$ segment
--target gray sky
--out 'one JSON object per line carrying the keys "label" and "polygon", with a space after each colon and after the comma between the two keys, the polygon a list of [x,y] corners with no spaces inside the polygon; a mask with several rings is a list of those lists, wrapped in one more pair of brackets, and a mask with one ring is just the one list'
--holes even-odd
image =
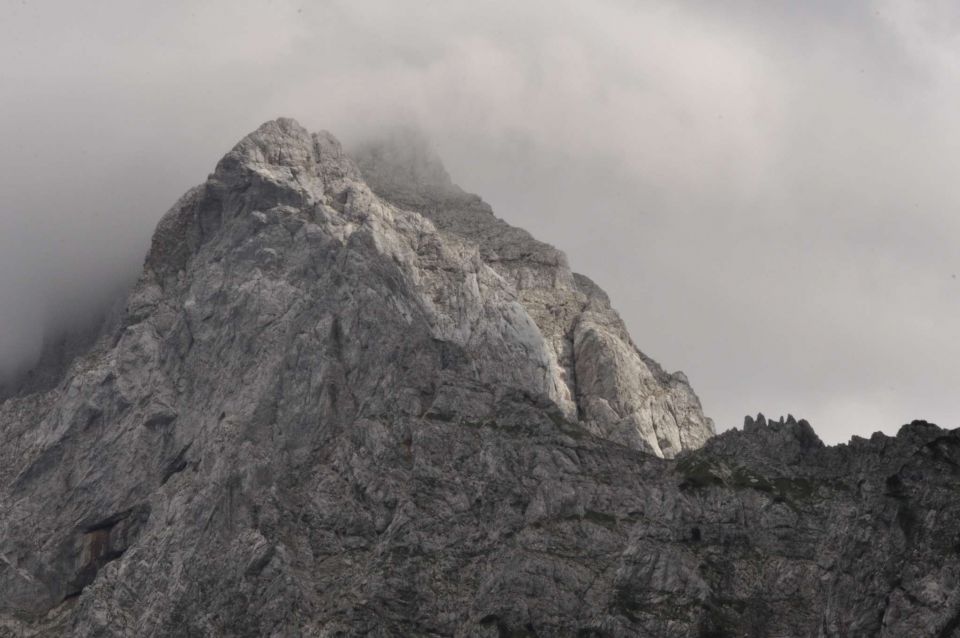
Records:
{"label": "gray sky", "polygon": [[0,371],[31,357],[45,328],[75,321],[138,272],[154,223],[184,190],[202,180],[236,140],[269,118],[292,115],[310,129],[328,129],[347,143],[391,123],[417,124],[431,136],[455,181],[488,199],[500,216],[566,251],[574,267],[607,289],[641,348],[671,370],[684,369],[720,430],[739,425],[747,412],[806,417],[826,441],[837,442],[923,417],[951,428],[960,425],[960,188],[956,187],[960,154],[960,13],[955,2],[637,2],[632,0],[436,2],[347,0],[323,2],[59,2],[0,0]]}

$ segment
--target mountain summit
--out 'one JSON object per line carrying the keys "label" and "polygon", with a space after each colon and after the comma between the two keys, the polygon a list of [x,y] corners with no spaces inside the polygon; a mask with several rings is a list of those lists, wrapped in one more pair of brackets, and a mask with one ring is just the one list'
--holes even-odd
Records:
{"label": "mountain summit", "polygon": [[311,134],[291,119],[268,122],[234,146],[204,183],[186,193],[158,224],[143,271],[120,317],[40,391],[20,393],[0,403],[0,636],[518,636],[951,635],[960,623],[956,590],[958,435],[921,422],[847,447],[825,448],[806,422],[750,420],[744,431],[717,435],[682,373],[669,374],[637,349],[603,291],[571,270],[563,253],[498,219],[481,199],[458,189],[422,140],[402,132],[347,154],[329,133]]}
{"label": "mountain summit", "polygon": [[[160,222],[136,298],[177,295],[215,315],[227,298],[246,312],[253,325],[268,323],[277,339],[269,358],[257,354],[260,370],[273,376],[298,337],[318,365],[332,353],[319,343],[303,343],[303,322],[336,324],[348,358],[343,362],[349,385],[343,400],[381,415],[434,416],[474,423],[493,417],[504,395],[522,394],[598,435],[666,458],[701,446],[714,432],[683,374],[669,375],[637,349],[604,294],[586,278],[572,273],[562,253],[498,219],[481,199],[458,189],[421,139],[408,133],[362,147],[351,161],[329,133],[310,134],[293,120],[281,119],[267,123],[239,143],[219,164],[209,182],[190,193]],[[269,310],[255,310],[259,299],[268,299]],[[184,271],[183,283],[170,277]]]}

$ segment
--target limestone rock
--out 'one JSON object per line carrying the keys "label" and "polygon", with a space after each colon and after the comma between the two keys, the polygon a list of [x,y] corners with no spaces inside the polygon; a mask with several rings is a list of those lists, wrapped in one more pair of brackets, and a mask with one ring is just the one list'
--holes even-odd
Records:
{"label": "limestone rock", "polygon": [[497,218],[484,201],[457,188],[423,137],[411,130],[401,129],[376,141],[364,144],[353,152],[364,178],[376,194],[402,208],[417,211],[433,222],[443,237],[477,246],[483,262],[513,285],[519,301],[536,324],[548,347],[551,368],[561,395],[555,399],[568,418],[581,420],[585,428],[603,437],[668,458],[684,450],[699,448],[714,433],[713,422],[704,416],[697,398],[683,374],[669,375],[635,346],[618,314],[611,307],[606,294],[584,276],[571,272],[565,254]]}
{"label": "limestone rock", "polygon": [[370,146],[351,160],[329,133],[310,134],[290,119],[264,124],[226,155],[206,182],[188,192],[159,222],[143,271],[120,319],[72,362],[56,386],[0,402],[0,636],[848,636],[952,636],[959,627],[960,434],[917,421],[899,432],[828,449],[804,421],[758,422],[716,438],[684,376],[668,374],[636,348],[602,290],[569,270],[563,254],[497,219],[479,198],[459,191],[423,147]]}

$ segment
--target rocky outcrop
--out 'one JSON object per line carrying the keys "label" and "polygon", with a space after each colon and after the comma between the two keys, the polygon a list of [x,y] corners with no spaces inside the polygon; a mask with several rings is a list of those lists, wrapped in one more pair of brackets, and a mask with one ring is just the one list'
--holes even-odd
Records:
{"label": "rocky outcrop", "polygon": [[755,422],[715,437],[683,375],[669,375],[636,349],[603,293],[585,278],[571,273],[562,254],[498,220],[479,199],[458,190],[428,153],[391,142],[359,149],[354,163],[329,134],[309,134],[291,120],[276,120],[247,137],[222,159],[206,183],[188,192],[159,223],[144,269],[115,330],[107,330],[52,389],[0,402],[0,636],[847,636],[952,636],[960,623],[957,593],[960,435],[917,421],[892,438],[880,435],[835,448],[824,447],[805,421]]}

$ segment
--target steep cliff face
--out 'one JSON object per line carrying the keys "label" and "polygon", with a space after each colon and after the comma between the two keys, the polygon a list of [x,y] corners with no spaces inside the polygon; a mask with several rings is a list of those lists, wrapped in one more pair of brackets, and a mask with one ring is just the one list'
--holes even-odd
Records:
{"label": "steep cliff face", "polygon": [[704,417],[699,402],[683,373],[668,374],[635,346],[618,314],[612,309],[606,294],[585,276],[571,272],[564,253],[495,217],[487,203],[456,186],[422,137],[411,131],[401,130],[361,146],[353,153],[366,182],[377,195],[403,209],[416,211],[434,223],[441,236],[452,242],[466,241],[477,247],[482,262],[511,284],[521,304],[537,326],[546,343],[559,393],[555,400],[567,416],[599,436],[669,458],[684,450],[699,448],[714,432],[712,420]]}
{"label": "steep cliff face", "polygon": [[715,437],[683,375],[667,373],[637,350],[602,291],[571,271],[561,253],[497,219],[482,201],[457,189],[425,150],[392,140],[358,149],[354,163],[329,134],[309,134],[293,121],[277,119],[247,137],[222,159],[206,183],[188,192],[159,223],[145,266],[116,329],[106,331],[54,388],[0,402],[0,636],[734,636],[954,635],[960,622],[957,590],[960,435],[918,422],[898,434],[825,449],[805,422],[758,423]]}

